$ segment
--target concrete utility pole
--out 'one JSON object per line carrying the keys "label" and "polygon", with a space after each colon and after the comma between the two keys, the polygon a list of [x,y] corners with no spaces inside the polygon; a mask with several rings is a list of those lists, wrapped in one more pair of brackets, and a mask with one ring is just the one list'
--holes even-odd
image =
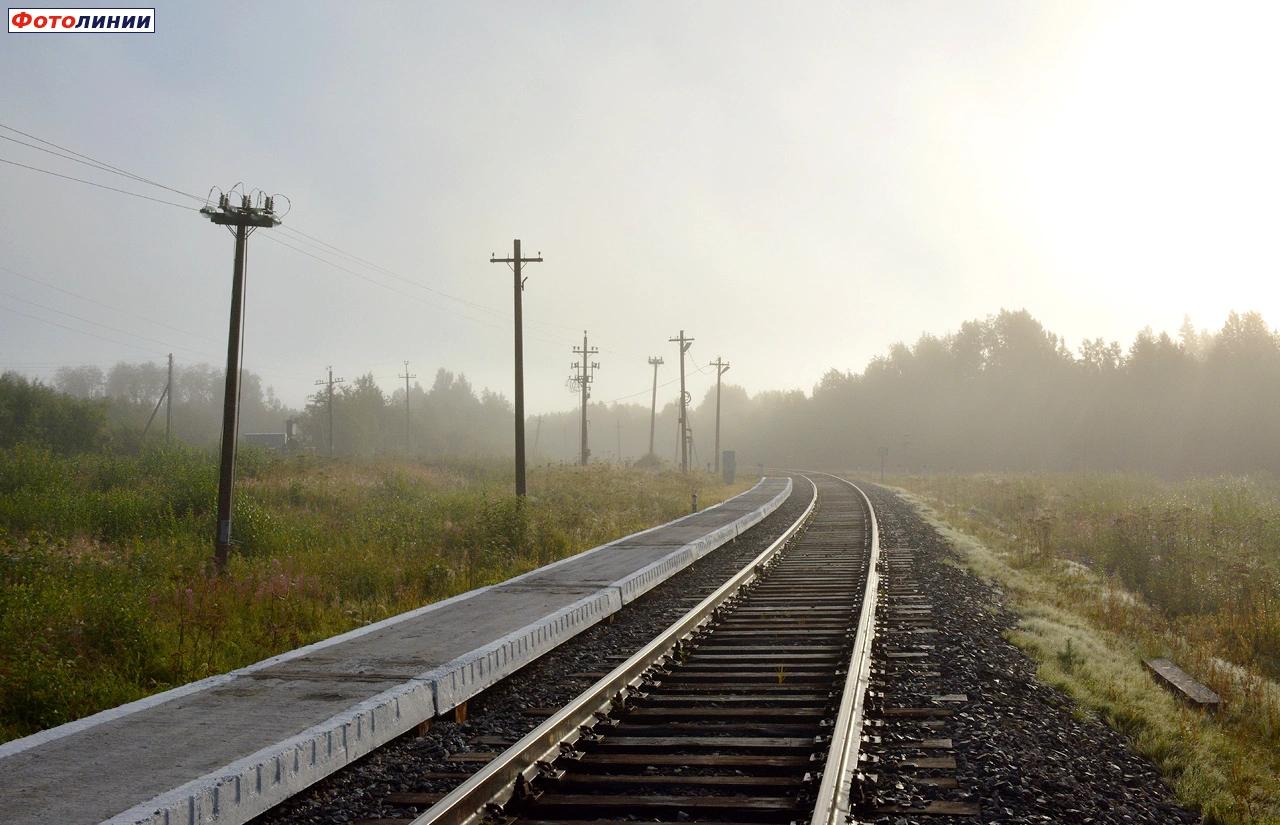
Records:
{"label": "concrete utility pole", "polygon": [[717,476],[720,472],[720,421],[721,399],[721,377],[729,370],[730,364],[719,357],[709,365],[716,367],[717,371],[716,402],[715,439],[714,472]]}
{"label": "concrete utility pole", "polygon": [[405,398],[406,420],[406,455],[411,451],[410,419],[410,401],[409,397],[410,391],[409,379],[417,378],[416,374],[409,374],[409,363],[407,360],[403,362],[405,367],[405,374],[398,377],[405,378]]}
{"label": "concrete utility pole", "polygon": [[685,373],[685,361],[684,356],[695,339],[685,337],[684,331],[681,330],[678,337],[669,339],[669,342],[678,343],[680,358],[680,408],[679,415],[680,459],[682,472],[687,474],[689,467],[689,432],[687,415],[689,396],[686,390]]}
{"label": "concrete utility pole", "polygon": [[581,348],[573,348],[573,353],[581,356],[581,362],[574,362],[570,367],[576,371],[576,375],[571,380],[577,384],[581,395],[581,405],[580,462],[582,466],[586,466],[589,461],[587,414],[587,405],[590,395],[590,385],[594,380],[594,371],[600,367],[598,362],[590,361],[589,357],[598,353],[598,348],[588,346],[587,333],[584,329],[583,343]]}
{"label": "concrete utility pole", "polygon": [[224,401],[214,560],[217,569],[225,569],[231,546],[231,525],[234,472],[238,432],[239,389],[242,360],[243,306],[248,235],[259,228],[271,228],[281,223],[274,213],[273,197],[265,197],[263,207],[253,206],[249,195],[242,195],[240,206],[233,206],[228,195],[222,194],[217,207],[207,206],[199,211],[215,224],[227,226],[235,235],[235,244]]}
{"label": "concrete utility pole", "polygon": [[342,384],[346,381],[342,378],[334,379],[332,365],[327,367],[328,375],[328,379],[321,379],[314,382],[316,386],[327,386],[328,444],[329,457],[334,457],[333,388],[335,384]]}
{"label": "concrete utility pole", "polygon": [[517,496],[526,496],[526,473],[524,401],[522,329],[522,294],[524,283],[522,276],[522,265],[526,263],[539,262],[543,260],[539,252],[537,257],[525,258],[521,257],[521,243],[519,239],[513,239],[513,256],[509,258],[497,258],[491,253],[490,263],[508,263],[514,274],[514,340],[515,374],[514,410],[515,418],[515,483]]}
{"label": "concrete utility pole", "polygon": [[166,418],[165,437],[166,445],[170,440],[172,417],[173,372],[174,361],[172,353],[168,353],[168,375],[165,393],[166,401]]}
{"label": "concrete utility pole", "polygon": [[653,386],[651,404],[651,423],[649,445],[649,454],[654,455],[654,441],[656,421],[656,400],[657,378],[658,366],[664,363],[663,357],[657,356],[648,358],[648,363],[653,366]]}

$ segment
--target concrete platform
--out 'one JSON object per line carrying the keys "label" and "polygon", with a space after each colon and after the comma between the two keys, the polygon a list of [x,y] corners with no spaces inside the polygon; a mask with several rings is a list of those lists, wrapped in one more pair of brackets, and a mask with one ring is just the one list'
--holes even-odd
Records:
{"label": "concrete platform", "polygon": [[498,585],[481,588],[228,673],[187,685],[0,746],[0,820],[11,825],[57,822],[168,825],[242,823],[422,721],[450,709],[598,621],[766,517],[791,494],[790,478],[765,478],[752,489],[720,505],[556,562]]}

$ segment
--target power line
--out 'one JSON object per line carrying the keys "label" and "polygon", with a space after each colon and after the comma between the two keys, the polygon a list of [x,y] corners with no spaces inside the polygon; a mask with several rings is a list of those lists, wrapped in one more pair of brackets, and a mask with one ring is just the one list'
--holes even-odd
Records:
{"label": "power line", "polygon": [[192,211],[199,211],[197,208],[114,187],[103,184],[37,167],[0,157],[0,162],[60,178],[146,200]]}
{"label": "power line", "polygon": [[[68,154],[62,154],[2,135],[0,138],[96,169],[115,174],[202,202],[208,202],[206,198],[164,184],[11,126],[0,123],[0,127],[52,147]],[[386,267],[343,249],[329,242],[291,226],[281,226],[284,230],[310,242],[419,289],[466,306],[495,315],[499,320],[510,321],[509,317],[500,310],[443,291],[406,277]],[[192,207],[25,164],[0,158],[0,161],[31,170],[96,187],[185,209],[196,209]],[[273,238],[278,243],[355,276],[387,288],[384,284],[312,253]],[[531,320],[534,324],[547,327],[574,328],[567,325]],[[485,321],[460,314],[460,316],[481,323]],[[543,338],[544,343],[560,343],[547,338]]]}
{"label": "power line", "polygon": [[149,323],[214,344],[220,343],[213,339],[198,335],[182,328],[159,321],[72,291],[35,277],[17,271],[0,264],[0,270],[15,276],[44,286],[67,295],[134,318]]}
{"label": "power line", "polygon": [[[82,159],[76,162],[88,162],[94,164],[103,171],[107,171],[178,194],[191,198],[199,202],[208,202],[206,198],[171,187],[149,179],[87,155],[68,148],[48,140],[10,126],[0,123],[0,128],[13,132]],[[72,160],[76,158],[66,158]]]}
{"label": "power line", "polygon": [[57,327],[101,340],[110,343],[146,352],[154,353],[154,350],[103,336],[96,333],[49,319],[23,312],[8,306],[0,305],[0,309],[34,320],[49,324]]}
{"label": "power line", "polygon": [[[0,296],[25,303],[43,310],[61,315],[119,334],[134,338],[166,348],[172,346],[170,343],[100,323],[84,317],[58,309],[5,292],[0,291]],[[209,353],[184,347],[174,347],[188,352],[207,357]]]}
{"label": "power line", "polygon": [[[103,171],[115,174],[202,202],[208,202],[205,198],[159,182],[13,127],[0,123],[0,127],[42,143],[69,154],[62,154],[2,135],[1,138]],[[511,320],[501,310],[451,294],[402,275],[389,268],[343,249],[329,242],[291,226],[281,226],[282,230],[307,240],[324,248],[410,285],[439,296],[482,311],[495,314],[503,321]],[[10,161],[6,161],[31,169],[136,196],[185,208],[194,208],[111,187]],[[568,329],[577,329],[568,325],[537,321],[530,321],[538,325]],[[558,343],[547,338],[547,343]]]}

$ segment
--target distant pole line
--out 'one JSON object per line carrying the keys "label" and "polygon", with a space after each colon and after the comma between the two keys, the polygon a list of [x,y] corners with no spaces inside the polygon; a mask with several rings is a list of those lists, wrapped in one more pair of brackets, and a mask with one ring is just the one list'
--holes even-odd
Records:
{"label": "distant pole line", "polygon": [[199,211],[215,224],[230,227],[235,234],[235,244],[224,401],[214,561],[218,571],[225,569],[231,549],[231,529],[234,470],[237,445],[243,334],[245,277],[248,236],[258,228],[272,228],[281,222],[274,212],[274,197],[266,197],[263,207],[253,207],[250,195],[242,195],[240,205],[234,207],[228,194],[222,194],[216,207],[207,206]]}
{"label": "distant pole line", "polygon": [[665,360],[660,356],[648,357],[648,363],[653,366],[653,383],[651,403],[651,422],[648,455],[654,455],[654,442],[656,423],[656,397],[658,366],[663,364]]}
{"label": "distant pole line", "polygon": [[412,375],[409,372],[409,361],[404,361],[405,374],[397,377],[405,378],[405,403],[406,425],[405,435],[406,455],[411,452],[410,395],[410,379],[417,378],[416,374]]}
{"label": "distant pole line", "polygon": [[716,402],[714,472],[717,476],[720,472],[720,428],[721,406],[721,377],[730,369],[730,364],[718,356],[716,360],[710,363],[717,369]]}
{"label": "distant pole line", "polygon": [[689,396],[686,389],[685,366],[685,354],[695,339],[686,337],[682,329],[678,337],[670,338],[669,342],[679,344],[680,366],[680,384],[679,437],[681,471],[687,475],[689,468],[689,443],[688,408]]}
{"label": "distant pole line", "polygon": [[320,379],[313,382],[317,386],[327,386],[328,445],[328,451],[331,458],[335,456],[334,445],[334,421],[333,412],[334,384],[344,384],[346,380],[340,377],[336,379],[333,376],[333,368],[331,364],[327,368],[327,379]]}
{"label": "distant pole line", "polygon": [[580,460],[581,466],[586,466],[589,462],[587,407],[590,396],[590,386],[594,379],[594,371],[600,367],[599,362],[591,361],[590,356],[599,353],[598,347],[588,347],[588,338],[587,333],[584,329],[582,348],[572,348],[573,353],[581,356],[581,360],[572,364],[571,368],[575,370],[576,374],[571,380],[578,385],[581,397]]}
{"label": "distant pole line", "polygon": [[523,263],[542,262],[541,252],[535,257],[527,258],[521,257],[521,240],[513,239],[513,255],[509,258],[498,258],[491,254],[490,263],[505,263],[511,266],[514,274],[514,344],[515,378],[514,406],[515,422],[515,479],[516,495],[523,498],[526,494],[526,474],[523,361],[522,332],[522,293],[524,286],[524,280],[521,275]]}

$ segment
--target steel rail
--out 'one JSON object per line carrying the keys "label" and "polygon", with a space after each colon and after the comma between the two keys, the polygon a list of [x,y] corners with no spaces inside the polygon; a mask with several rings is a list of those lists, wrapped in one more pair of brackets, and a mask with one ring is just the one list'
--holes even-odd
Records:
{"label": "steel rail", "polygon": [[871,656],[874,639],[879,574],[877,570],[880,552],[878,523],[869,498],[861,488],[846,479],[823,473],[852,487],[861,497],[866,507],[871,531],[871,539],[867,578],[856,634],[840,705],[816,798],[815,810],[810,821],[811,825],[846,825],[852,821],[851,789],[858,766],[866,694],[870,678]]}
{"label": "steel rail", "polygon": [[571,751],[575,743],[587,732],[585,726],[595,718],[604,718],[613,706],[623,704],[642,687],[644,673],[670,656],[678,644],[714,617],[718,608],[731,598],[745,585],[755,580],[813,514],[818,501],[818,490],[812,479],[805,476],[813,488],[812,498],[805,510],[781,536],[710,595],[643,648],[565,706],[412,821],[411,825],[473,825],[490,811],[525,793],[534,779],[545,772],[553,776],[557,773],[550,763],[564,751]]}

